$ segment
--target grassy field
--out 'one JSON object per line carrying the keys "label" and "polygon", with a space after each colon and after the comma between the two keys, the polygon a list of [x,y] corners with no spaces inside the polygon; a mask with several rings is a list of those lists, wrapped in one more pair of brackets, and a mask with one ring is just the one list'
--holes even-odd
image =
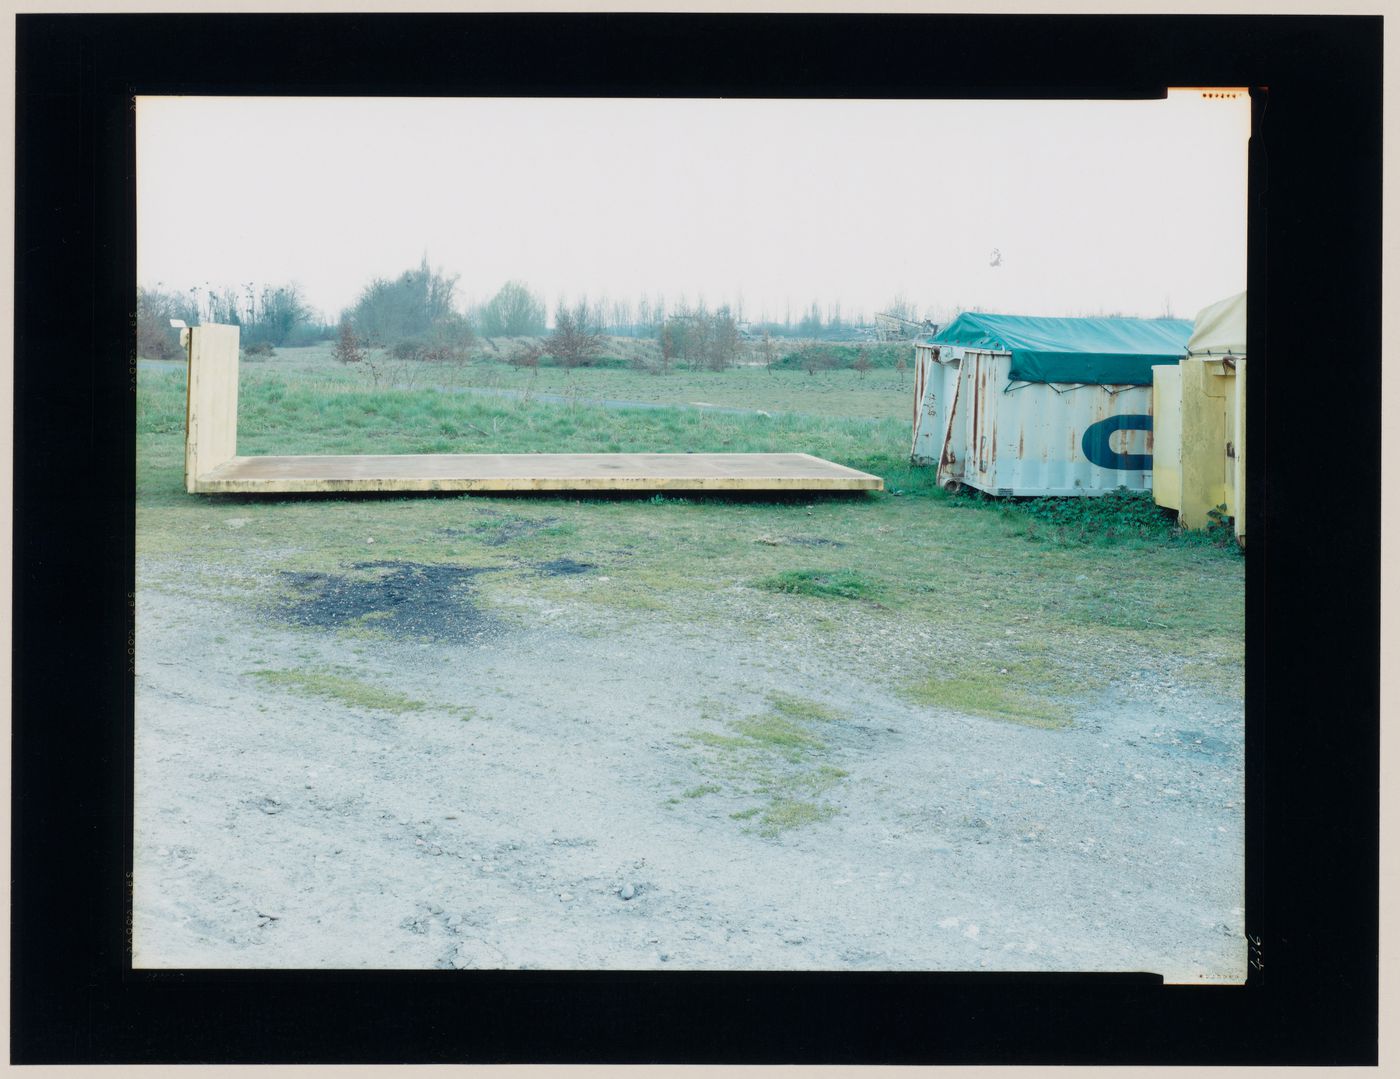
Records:
{"label": "grassy field", "polygon": [[[616,621],[655,618],[715,633],[737,625],[831,655],[866,655],[871,677],[889,681],[910,701],[1039,726],[1064,724],[1066,700],[1149,669],[1239,698],[1243,664],[1243,561],[1233,547],[1212,536],[1180,536],[1148,495],[1066,513],[1063,506],[948,495],[934,487],[930,470],[909,467],[910,386],[894,372],[736,370],[655,375],[623,369],[522,371],[491,360],[450,369],[418,364],[376,387],[369,372],[334,365],[326,348],[290,350],[242,368],[239,453],[361,453],[719,451],[804,451],[883,476],[888,490],[849,498],[422,497],[354,499],[191,497],[182,488],[184,372],[180,365],[141,368],[138,398],[138,552],[148,573],[188,591],[262,605],[274,601],[279,571],[324,570],[370,559],[477,567],[483,600],[567,603],[592,612],[602,634]],[[600,399],[684,406],[697,402],[769,412],[738,414],[694,408],[605,408],[583,403]],[[589,578],[541,574],[530,567],[563,559],[591,566]],[[471,387],[517,395],[470,393]]]}
{"label": "grassy field", "polygon": [[[280,351],[271,359],[245,358],[242,374],[246,385],[290,380],[303,387],[329,393],[333,389],[378,389],[391,382],[406,390],[432,385],[454,388],[472,387],[494,391],[569,396],[582,400],[618,400],[677,405],[705,405],[756,410],[805,412],[817,415],[864,418],[912,418],[912,375],[884,367],[861,373],[850,369],[822,371],[810,375],[798,369],[770,370],[755,364],[716,372],[675,367],[668,374],[654,374],[624,366],[576,368],[545,366],[534,369],[512,367],[501,358],[511,350],[507,339],[502,339],[494,352],[478,347],[476,361],[462,365],[397,362],[377,350],[374,364],[347,366],[334,363],[330,344]],[[616,351],[630,354],[642,351],[646,343],[616,339]]]}

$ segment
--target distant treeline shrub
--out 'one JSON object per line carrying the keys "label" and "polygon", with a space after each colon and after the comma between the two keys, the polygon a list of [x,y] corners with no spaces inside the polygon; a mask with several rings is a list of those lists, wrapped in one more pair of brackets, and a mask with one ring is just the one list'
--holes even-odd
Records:
{"label": "distant treeline shrub", "polygon": [[519,281],[511,281],[506,283],[488,303],[482,306],[478,313],[478,323],[481,334],[488,337],[507,336],[531,336],[545,333],[545,304],[530,291],[527,285]]}
{"label": "distant treeline shrub", "polygon": [[727,306],[712,313],[702,307],[697,311],[677,314],[669,317],[662,324],[658,334],[661,351],[660,365],[663,370],[677,362],[684,363],[692,369],[724,370],[738,361],[741,345],[741,338],[737,323]]}
{"label": "distant treeline shrub", "polygon": [[179,331],[170,326],[170,320],[178,319],[192,325],[199,321],[198,310],[189,298],[176,293],[138,287],[137,308],[137,354],[141,357],[157,359],[172,359],[184,357],[179,342]]}
{"label": "distant treeline shrub", "polygon": [[543,349],[563,367],[591,366],[601,351],[603,340],[601,330],[591,316],[586,300],[581,300],[572,308],[561,303],[556,310],[554,330],[543,343]]}
{"label": "distant treeline shrub", "polygon": [[862,355],[871,368],[895,369],[902,358],[908,365],[912,348],[906,343],[894,343],[870,345],[847,345],[809,343],[787,353],[773,363],[774,369],[793,370],[829,370],[859,368]]}
{"label": "distant treeline shrub", "polygon": [[394,280],[376,279],[367,286],[347,314],[356,339],[364,346],[390,348],[407,341],[422,341],[426,348],[446,343],[451,347],[464,349],[471,344],[472,334],[468,320],[453,307],[453,296],[457,279],[432,270],[425,257],[419,267],[406,271]]}
{"label": "distant treeline shrub", "polygon": [[170,320],[178,319],[190,326],[213,323],[239,326],[241,344],[246,348],[265,345],[269,348],[310,344],[330,338],[334,328],[316,323],[296,284],[258,287],[249,282],[241,291],[230,288],[178,292],[158,289],[138,288],[137,305],[137,349],[139,355],[150,358],[172,359],[182,356],[177,330],[170,327]]}

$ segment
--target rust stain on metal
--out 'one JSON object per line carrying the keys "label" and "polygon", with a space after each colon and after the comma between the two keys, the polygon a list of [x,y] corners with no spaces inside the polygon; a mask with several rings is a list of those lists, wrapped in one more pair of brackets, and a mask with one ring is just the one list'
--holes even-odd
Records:
{"label": "rust stain on metal", "polygon": [[981,356],[974,358],[974,382],[972,428],[974,440],[980,430],[979,423],[981,396],[977,389],[980,380],[981,364]]}

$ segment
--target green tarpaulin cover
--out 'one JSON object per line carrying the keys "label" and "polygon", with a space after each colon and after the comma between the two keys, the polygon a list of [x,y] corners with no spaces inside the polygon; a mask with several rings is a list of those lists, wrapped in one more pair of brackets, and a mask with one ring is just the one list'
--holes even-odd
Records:
{"label": "green tarpaulin cover", "polygon": [[963,313],[930,340],[935,344],[959,345],[1011,353],[1010,378],[1014,381],[1042,383],[1071,383],[1151,385],[1153,365],[1177,362],[1186,354],[1186,344],[1193,331],[1192,321],[1179,319],[1089,318],[1040,317],[974,313]]}

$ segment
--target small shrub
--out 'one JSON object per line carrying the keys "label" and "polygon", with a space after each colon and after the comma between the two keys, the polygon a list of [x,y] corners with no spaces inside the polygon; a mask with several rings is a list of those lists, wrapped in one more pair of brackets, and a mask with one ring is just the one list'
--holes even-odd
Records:
{"label": "small shrub", "polygon": [[528,369],[538,368],[544,352],[543,346],[536,342],[526,341],[516,343],[506,358],[506,362],[514,367]]}
{"label": "small shrub", "polygon": [[413,338],[408,338],[395,343],[389,350],[392,357],[400,361],[414,361],[423,360],[427,347],[421,339]]}
{"label": "small shrub", "polygon": [[334,358],[340,363],[360,363],[364,361],[365,353],[348,319],[341,326],[339,335],[334,348]]}

